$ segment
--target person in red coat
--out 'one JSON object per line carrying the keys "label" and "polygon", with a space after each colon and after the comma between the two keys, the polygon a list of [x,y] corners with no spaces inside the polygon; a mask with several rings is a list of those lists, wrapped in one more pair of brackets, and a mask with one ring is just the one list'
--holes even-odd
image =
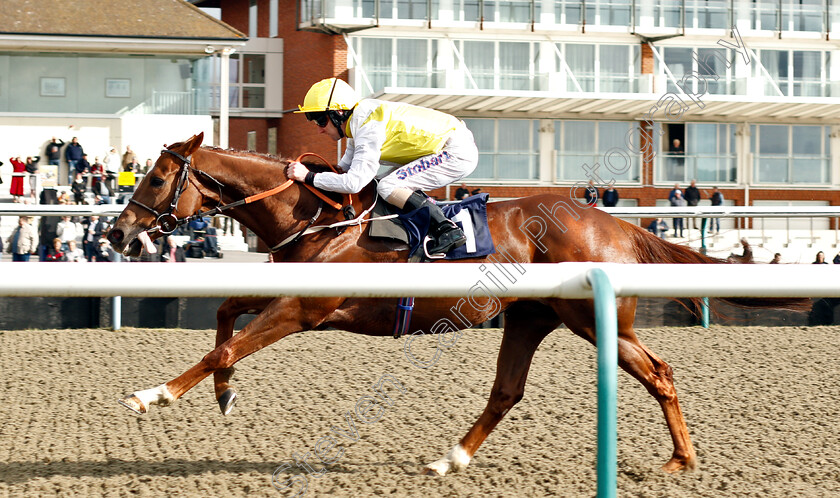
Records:
{"label": "person in red coat", "polygon": [[[24,180],[23,176],[13,176],[11,182],[10,189],[10,193],[13,197],[13,202],[21,202],[21,198],[24,194],[23,188]],[[20,156],[10,158],[14,173],[25,173],[25,163],[21,161]]]}

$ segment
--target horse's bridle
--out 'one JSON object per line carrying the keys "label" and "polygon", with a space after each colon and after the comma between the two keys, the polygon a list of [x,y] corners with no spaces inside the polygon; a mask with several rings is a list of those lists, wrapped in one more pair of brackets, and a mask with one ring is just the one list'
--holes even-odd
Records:
{"label": "horse's bridle", "polygon": [[[164,149],[160,152],[171,154],[182,161],[179,178],[173,198],[168,209],[162,213],[132,198],[128,201],[150,212],[156,217],[157,226],[146,230],[150,232],[158,231],[164,235],[169,235],[180,226],[187,224],[192,221],[207,216],[214,216],[225,210],[253,202],[278,193],[294,184],[294,180],[288,179],[282,184],[267,191],[227,204],[218,206],[207,211],[197,213],[180,220],[173,214],[187,182],[190,168],[207,177],[219,186],[220,190],[219,202],[222,202],[221,183],[206,172],[191,167],[191,155],[184,156],[169,149]],[[317,212],[304,229],[295,237],[294,241],[298,240],[305,230],[311,226],[321,214],[323,202],[326,202],[338,211],[343,213],[348,220],[356,217],[350,195],[345,195],[346,204],[344,208],[338,203],[328,198],[312,186],[303,184],[305,187],[312,191],[320,200]],[[316,156],[329,165],[327,161],[317,154],[309,153],[304,153],[295,160],[299,162],[304,156]]]}
{"label": "horse's bridle", "polygon": [[180,220],[173,214],[177,207],[178,202],[182,194],[187,181],[191,160],[191,156],[184,156],[176,152],[164,148],[160,153],[167,153],[172,155],[181,160],[182,164],[180,170],[180,174],[174,195],[169,207],[165,212],[160,213],[155,209],[140,202],[133,198],[129,198],[129,203],[133,203],[145,209],[155,215],[156,219],[157,229],[161,233],[165,235],[170,234],[181,225],[188,223],[191,217]]}

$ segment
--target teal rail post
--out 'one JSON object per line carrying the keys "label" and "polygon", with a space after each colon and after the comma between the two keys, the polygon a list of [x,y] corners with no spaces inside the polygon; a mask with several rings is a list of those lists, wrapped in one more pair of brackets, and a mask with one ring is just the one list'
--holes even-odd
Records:
{"label": "teal rail post", "polygon": [[704,296],[702,299],[702,310],[701,325],[705,328],[709,328],[710,321],[710,317],[709,298]]}
{"label": "teal rail post", "polygon": [[617,363],[618,357],[616,296],[609,278],[603,270],[596,268],[589,271],[587,278],[593,289],[596,321],[597,358],[598,368],[598,420],[597,479],[597,498],[615,498],[617,490],[617,420]]}

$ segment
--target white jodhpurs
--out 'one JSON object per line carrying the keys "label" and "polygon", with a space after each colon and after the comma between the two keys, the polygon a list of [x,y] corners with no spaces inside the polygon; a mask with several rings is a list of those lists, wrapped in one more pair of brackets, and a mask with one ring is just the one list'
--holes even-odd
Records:
{"label": "white jodhpurs", "polygon": [[477,166],[479,154],[473,135],[462,121],[460,126],[451,135],[440,152],[422,157],[393,170],[380,179],[377,190],[381,197],[387,199],[395,189],[405,188],[414,191],[418,190],[425,191],[443,187],[459,180],[472,173]]}

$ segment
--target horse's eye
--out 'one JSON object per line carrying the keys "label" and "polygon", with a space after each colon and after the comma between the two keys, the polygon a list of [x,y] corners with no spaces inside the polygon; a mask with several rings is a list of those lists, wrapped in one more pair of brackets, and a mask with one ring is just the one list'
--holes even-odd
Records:
{"label": "horse's eye", "polygon": [[151,185],[154,187],[162,187],[165,183],[164,179],[156,176],[151,178]]}

